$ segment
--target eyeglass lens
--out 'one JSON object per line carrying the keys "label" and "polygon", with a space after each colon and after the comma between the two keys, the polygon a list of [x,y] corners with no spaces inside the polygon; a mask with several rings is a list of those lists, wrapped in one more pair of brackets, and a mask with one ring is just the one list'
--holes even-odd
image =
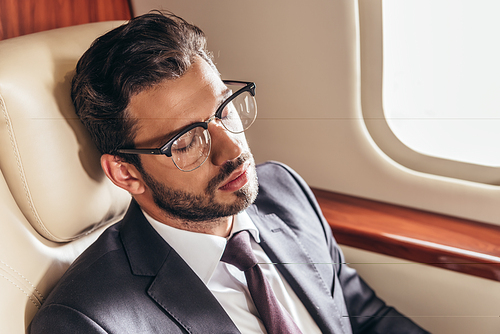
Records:
{"label": "eyeglass lens", "polygon": [[171,149],[173,161],[178,168],[184,171],[190,171],[195,169],[205,162],[209,155],[211,147],[210,142],[210,136],[208,131],[202,127],[197,127],[187,132],[175,141],[172,145]]}
{"label": "eyeglass lens", "polygon": [[244,92],[234,98],[224,109],[221,116],[221,120],[226,129],[234,133],[240,133],[244,131],[250,127],[254,121],[256,116],[256,107],[255,98],[248,92]]}
{"label": "eyeglass lens", "polygon": [[[174,163],[180,170],[187,171],[191,171],[202,165],[207,159],[210,153],[211,147],[211,140],[208,130],[200,126],[185,133],[174,142],[171,147],[172,158]],[[233,97],[223,110],[220,119],[225,128],[229,131],[236,134],[244,131],[250,127],[254,121],[256,117],[257,110],[255,98],[247,90],[238,95]],[[237,87],[232,91],[236,91],[242,87]]]}

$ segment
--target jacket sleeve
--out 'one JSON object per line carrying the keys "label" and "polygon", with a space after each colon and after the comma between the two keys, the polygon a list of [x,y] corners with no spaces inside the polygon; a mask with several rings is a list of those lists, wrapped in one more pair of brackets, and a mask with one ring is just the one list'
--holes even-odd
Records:
{"label": "jacket sleeve", "polygon": [[335,266],[337,276],[338,276],[349,315],[353,333],[358,334],[403,334],[412,334],[429,333],[421,328],[411,320],[400,313],[394,308],[386,305],[375,293],[357,273],[354,269],[347,266],[343,253],[336,242],[329,226],[323,215],[315,197],[307,184],[297,173],[287,166],[280,164],[292,175],[304,192],[315,212],[322,223],[325,234],[330,250],[330,255]]}

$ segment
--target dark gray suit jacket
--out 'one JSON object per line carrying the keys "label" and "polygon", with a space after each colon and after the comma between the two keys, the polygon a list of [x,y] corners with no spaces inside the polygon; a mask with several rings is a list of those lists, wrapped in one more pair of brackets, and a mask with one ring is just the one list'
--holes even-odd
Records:
{"label": "dark gray suit jacket", "polygon": [[[31,324],[31,333],[134,333],[240,333],[232,321],[205,285],[182,259],[156,232],[146,220],[137,204],[133,201],[124,219],[111,227],[73,263],[49,296]],[[323,333],[426,333],[422,329],[380,300],[352,269],[347,266],[315,199],[305,182],[292,170],[281,164],[271,162],[258,166],[259,192],[256,202],[246,210],[261,233],[261,245],[271,260],[276,263],[279,270],[301,300]]]}

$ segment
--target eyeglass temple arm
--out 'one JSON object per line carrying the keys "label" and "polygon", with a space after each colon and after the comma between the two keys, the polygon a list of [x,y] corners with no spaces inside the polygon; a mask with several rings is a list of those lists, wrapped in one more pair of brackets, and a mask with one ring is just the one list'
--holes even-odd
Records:
{"label": "eyeglass temple arm", "polygon": [[160,149],[121,149],[117,150],[118,153],[133,154],[142,154],[157,155],[161,155],[163,154]]}

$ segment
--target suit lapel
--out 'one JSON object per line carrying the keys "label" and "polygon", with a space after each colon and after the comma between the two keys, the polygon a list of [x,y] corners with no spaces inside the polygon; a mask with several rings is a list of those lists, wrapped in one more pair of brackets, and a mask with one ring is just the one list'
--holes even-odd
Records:
{"label": "suit lapel", "polygon": [[213,295],[205,285],[180,256],[176,252],[171,251],[155,279],[148,290],[148,294],[190,333],[239,333],[239,331]]}
{"label": "suit lapel", "polygon": [[179,255],[157,233],[145,218],[136,202],[133,201],[124,219],[124,223],[120,230],[120,234],[134,275],[147,276],[155,276],[154,280],[147,290],[148,295],[189,333],[239,333],[239,331],[213,295],[206,286]]}
{"label": "suit lapel", "polygon": [[[259,230],[261,238],[261,246],[272,261],[277,263],[277,267],[309,312],[323,333],[352,333],[343,297],[338,280],[332,268],[331,259],[328,255],[328,251],[314,251],[322,245],[312,244],[307,244],[307,238],[298,239],[297,234],[302,231],[294,231],[277,216],[273,214],[265,215],[259,214],[257,206],[253,205],[246,210]],[[304,245],[300,240],[306,241]],[[335,286],[331,283],[326,282],[335,282]],[[332,299],[332,288],[334,292]]]}

